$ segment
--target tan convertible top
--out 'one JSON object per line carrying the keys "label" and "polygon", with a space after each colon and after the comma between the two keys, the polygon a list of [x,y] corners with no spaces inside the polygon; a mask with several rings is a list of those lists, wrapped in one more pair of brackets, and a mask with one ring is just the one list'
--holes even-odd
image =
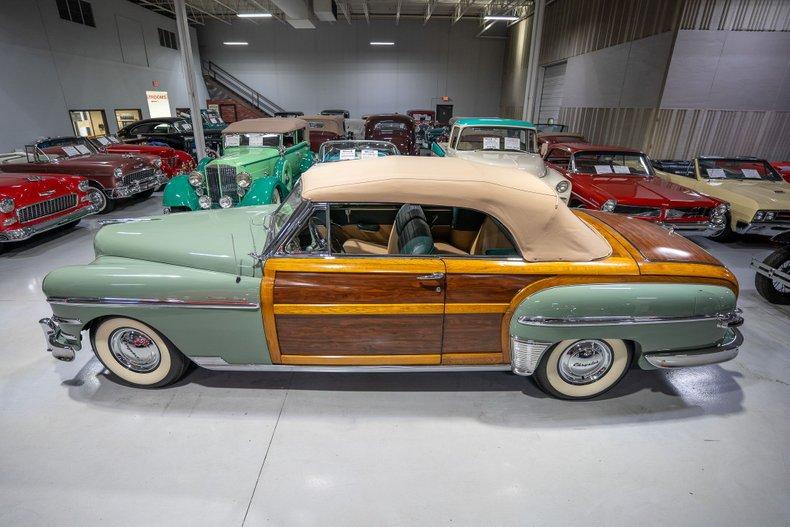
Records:
{"label": "tan convertible top", "polygon": [[299,118],[283,118],[276,117],[272,118],[263,118],[247,119],[232,123],[222,130],[222,134],[258,133],[277,133],[275,134],[287,133],[307,127],[307,122]]}
{"label": "tan convertible top", "polygon": [[523,257],[528,261],[590,261],[610,256],[611,248],[604,238],[570,211],[551,188],[538,178],[518,169],[485,165],[456,158],[390,156],[351,163],[323,163],[313,167],[302,175],[302,197],[317,202],[341,202],[406,203],[468,208],[483,212],[499,220],[510,232]]}
{"label": "tan convertible top", "polygon": [[310,130],[332,132],[341,135],[344,133],[344,120],[342,116],[334,115],[311,115],[300,118],[307,122]]}

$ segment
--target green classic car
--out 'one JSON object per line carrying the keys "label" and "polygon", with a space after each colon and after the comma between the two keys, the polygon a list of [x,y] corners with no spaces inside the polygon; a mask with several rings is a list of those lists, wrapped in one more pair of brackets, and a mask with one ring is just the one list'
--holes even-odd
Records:
{"label": "green classic car", "polygon": [[306,173],[283,204],[162,216],[102,227],[95,239],[96,259],[90,264],[65,267],[47,274],[42,286],[54,315],[40,320],[48,349],[58,360],[73,360],[87,330],[94,353],[117,380],[140,387],[164,386],[184,376],[190,364],[217,370],[258,371],[465,371],[502,370],[533,377],[550,394],[571,400],[595,397],[617,384],[632,369],[675,368],[719,363],[736,357],[740,343],[737,280],[722,264],[692,242],[656,226],[600,211],[568,209],[539,179],[519,177],[519,170],[454,159],[389,156],[346,163],[322,163]]}
{"label": "green classic car", "polygon": [[310,150],[309,135],[306,121],[294,118],[262,118],[245,120],[233,123],[223,130],[223,156],[217,159],[202,159],[195,171],[174,177],[165,187],[163,201],[164,213],[280,203],[290,191],[303,172],[313,164],[313,156]]}

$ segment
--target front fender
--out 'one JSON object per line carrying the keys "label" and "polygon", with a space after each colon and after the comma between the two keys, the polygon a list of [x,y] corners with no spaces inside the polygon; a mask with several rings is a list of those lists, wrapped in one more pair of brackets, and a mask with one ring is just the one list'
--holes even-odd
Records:
{"label": "front fender", "polygon": [[270,176],[256,179],[251,183],[250,187],[240,201],[239,206],[251,206],[268,204],[272,203],[271,195],[276,187],[280,190],[281,199],[287,195],[287,191],[277,177]]}
{"label": "front fender", "polygon": [[200,160],[195,169],[205,175],[206,166],[212,161],[215,160],[212,158],[207,156]]}
{"label": "front fender", "polygon": [[298,168],[298,175],[300,175],[309,169],[314,163],[314,157],[311,151],[307,151],[300,161]]}
{"label": "front fender", "polygon": [[187,175],[182,174],[172,178],[165,186],[163,197],[163,207],[186,207],[192,210],[199,210],[198,196],[193,187],[189,183]]}

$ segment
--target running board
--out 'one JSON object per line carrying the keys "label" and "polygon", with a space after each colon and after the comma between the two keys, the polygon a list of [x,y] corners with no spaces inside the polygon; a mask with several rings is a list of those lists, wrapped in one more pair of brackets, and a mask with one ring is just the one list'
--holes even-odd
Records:
{"label": "running board", "polygon": [[257,371],[280,372],[299,372],[376,373],[427,372],[470,372],[493,371],[511,371],[511,364],[473,365],[418,365],[410,366],[406,365],[360,366],[332,366],[298,365],[248,364],[230,364],[219,357],[189,357],[195,364],[206,369],[218,371]]}

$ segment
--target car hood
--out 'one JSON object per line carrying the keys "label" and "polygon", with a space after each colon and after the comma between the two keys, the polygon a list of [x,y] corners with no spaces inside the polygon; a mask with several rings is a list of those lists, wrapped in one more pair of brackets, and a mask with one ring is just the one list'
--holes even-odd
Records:
{"label": "car hood", "polygon": [[175,150],[171,147],[146,145],[130,144],[114,144],[106,146],[106,153],[139,153],[158,156],[171,156],[175,155]]}
{"label": "car hood", "polygon": [[262,251],[268,237],[268,231],[264,226],[266,218],[277,208],[274,204],[260,206],[178,213],[107,225],[98,232],[94,241],[96,256],[115,256],[235,274],[251,275],[255,261],[248,253]]}
{"label": "car hood", "polygon": [[456,151],[456,157],[489,165],[511,167],[527,171],[534,175],[541,177],[545,175],[546,171],[545,165],[541,157],[537,154],[523,153],[477,150],[473,151]]}
{"label": "car hood", "polygon": [[278,149],[270,147],[232,147],[225,150],[223,156],[210,162],[209,165],[244,165],[280,155]]}
{"label": "car hood", "polygon": [[60,196],[77,192],[77,185],[81,178],[74,176],[53,176],[29,174],[0,173],[0,197],[9,197],[14,199],[17,207],[32,203],[38,202]]}
{"label": "car hood", "polygon": [[710,194],[725,200],[750,206],[756,210],[760,209],[777,210],[790,210],[790,184],[783,181],[740,181],[736,180],[718,181],[714,180],[706,184],[705,189],[710,188]]}
{"label": "car hood", "polygon": [[573,174],[573,180],[575,185],[579,186],[583,184],[623,204],[641,206],[647,206],[669,208],[678,206],[701,207],[713,207],[717,202],[695,191],[667,181],[657,177],[623,176],[599,176],[579,174]]}

